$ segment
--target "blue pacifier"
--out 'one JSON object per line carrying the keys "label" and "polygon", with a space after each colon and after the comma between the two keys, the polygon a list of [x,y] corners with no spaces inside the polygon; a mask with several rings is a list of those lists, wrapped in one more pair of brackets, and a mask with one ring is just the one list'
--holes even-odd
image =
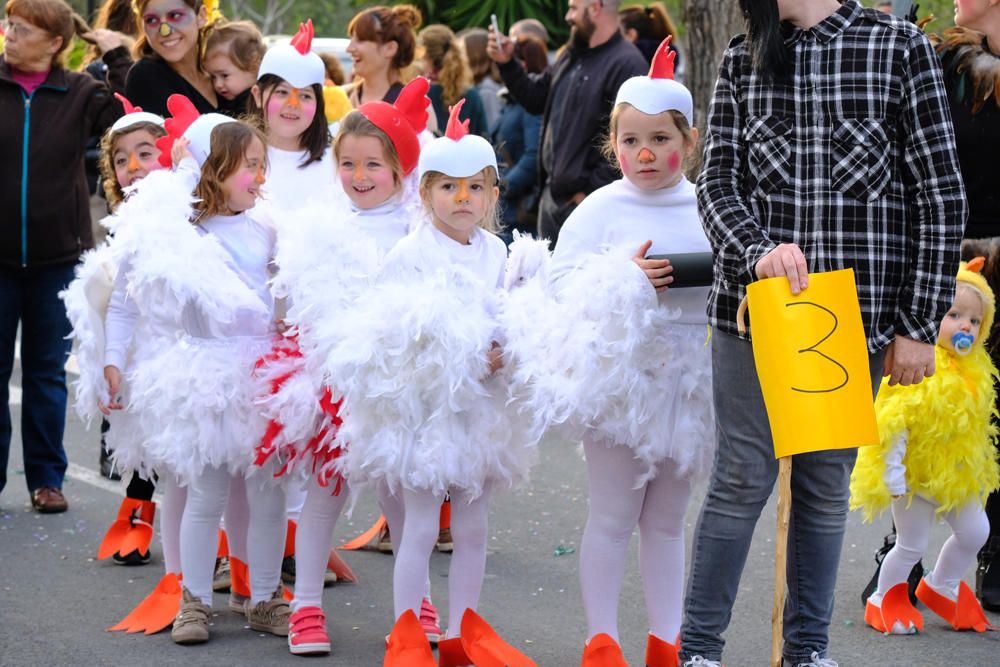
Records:
{"label": "blue pacifier", "polygon": [[951,343],[956,353],[960,355],[966,355],[971,352],[975,340],[974,336],[968,333],[959,331],[954,334],[951,339]]}

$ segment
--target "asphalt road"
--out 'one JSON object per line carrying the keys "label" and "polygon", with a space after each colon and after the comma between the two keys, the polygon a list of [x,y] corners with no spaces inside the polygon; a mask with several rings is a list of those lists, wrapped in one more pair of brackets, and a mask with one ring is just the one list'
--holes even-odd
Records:
{"label": "asphalt road", "polygon": [[[151,564],[127,569],[93,557],[121,499],[121,487],[97,477],[98,435],[70,415],[65,440],[71,467],[64,486],[71,508],[66,514],[42,516],[32,512],[23,480],[18,424],[20,416],[18,376],[14,373],[11,411],[15,423],[8,484],[0,496],[0,666],[173,665],[327,664],[374,667],[382,664],[382,642],[392,623],[391,557],[374,552],[347,553],[345,557],[361,579],[356,585],[339,584],[327,589],[323,598],[334,648],[331,657],[306,659],[289,655],[284,640],[252,632],[241,618],[225,610],[225,596],[217,596],[212,640],[206,645],[185,648],[172,643],[167,632],[148,637],[105,632],[150,591],[163,573],[158,543],[154,542]],[[586,478],[575,446],[550,439],[542,443],[541,460],[526,488],[497,497],[491,511],[490,550],[480,612],[508,639],[534,658],[541,667],[578,666],[585,630],[577,578],[578,553],[556,554],[557,547],[577,549],[586,515]],[[859,593],[874,570],[872,556],[889,522],[866,526],[855,513],[851,516],[839,573],[838,595],[831,632],[831,655],[844,667],[920,667],[936,665],[1000,666],[1000,633],[956,633],[927,611],[925,633],[907,637],[884,637],[864,625]],[[769,657],[775,517],[773,500],[762,515],[727,636],[727,667],[764,667]],[[620,603],[620,624],[624,651],[631,665],[642,666],[646,627],[634,542]],[[340,542],[357,535],[377,517],[373,499],[362,496],[352,518],[342,518],[336,534]],[[432,584],[439,607],[446,609],[448,556],[436,553],[432,559]],[[699,488],[688,512],[689,541],[704,490]],[[943,525],[934,529],[930,553],[935,556],[948,532]],[[989,614],[991,621],[1000,627],[1000,615]]]}

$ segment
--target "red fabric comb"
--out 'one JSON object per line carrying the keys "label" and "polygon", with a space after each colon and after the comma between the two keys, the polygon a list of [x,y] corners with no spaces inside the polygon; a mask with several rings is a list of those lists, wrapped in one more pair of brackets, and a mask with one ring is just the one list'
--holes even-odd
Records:
{"label": "red fabric comb", "polygon": [[676,53],[670,49],[670,44],[672,36],[667,36],[661,43],[657,49],[653,57],[651,67],[648,76],[655,79],[674,79],[674,70]]}
{"label": "red fabric comb", "polygon": [[450,114],[445,133],[445,136],[455,141],[458,141],[469,134],[469,130],[470,118],[463,121],[459,121],[459,114],[465,102],[464,97],[449,109]]}
{"label": "red fabric comb", "polygon": [[429,88],[429,81],[424,77],[416,77],[403,88],[394,104],[413,129],[416,134],[425,130],[428,118],[428,108],[430,101],[427,95]]}
{"label": "red fabric comb", "polygon": [[310,52],[312,42],[314,35],[314,30],[312,22],[310,17],[305,24],[300,23],[299,31],[291,40],[290,44],[301,54],[304,55]]}
{"label": "red fabric comb", "polygon": [[114,97],[120,101],[124,108],[125,114],[128,114],[142,112],[142,108],[132,105],[127,98],[123,95],[119,93],[114,93]]}
{"label": "red fabric comb", "polygon": [[201,114],[197,110],[192,102],[185,96],[178,94],[168,96],[167,103],[167,108],[171,116],[165,120],[164,127],[167,132],[165,136],[158,138],[155,143],[157,147],[161,152],[158,160],[161,165],[167,168],[172,166],[171,150],[175,142]]}

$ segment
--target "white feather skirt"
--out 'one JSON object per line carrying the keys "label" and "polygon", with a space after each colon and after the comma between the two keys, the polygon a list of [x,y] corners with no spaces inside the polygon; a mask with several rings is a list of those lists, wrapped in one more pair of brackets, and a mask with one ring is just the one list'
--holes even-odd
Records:
{"label": "white feather skirt", "polygon": [[347,314],[348,326],[323,364],[336,392],[343,396],[343,421],[337,438],[350,446],[337,463],[354,489],[383,480],[392,489],[426,490],[437,493],[460,489],[476,497],[487,483],[493,486],[515,485],[525,477],[534,455],[534,444],[521,437],[505,408],[507,402],[506,381],[501,375],[489,377],[487,354],[496,333],[497,321],[492,315],[494,294],[460,268],[445,268],[424,279],[392,280],[375,285]]}
{"label": "white feather skirt", "polygon": [[[260,442],[266,426],[266,420],[254,400],[258,385],[253,376],[254,368],[259,358],[271,349],[273,336],[256,336],[207,339],[184,336],[137,366],[130,378],[132,389],[128,407],[141,419],[141,429],[146,435],[147,458],[172,470],[184,485],[200,474],[205,466],[228,468],[234,474],[250,474],[256,445]],[[271,468],[260,468],[261,473],[271,478]]]}

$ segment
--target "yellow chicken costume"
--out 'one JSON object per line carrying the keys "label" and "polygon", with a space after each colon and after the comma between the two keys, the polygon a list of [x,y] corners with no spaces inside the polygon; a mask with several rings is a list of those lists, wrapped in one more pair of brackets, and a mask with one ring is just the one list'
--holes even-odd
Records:
{"label": "yellow chicken costume", "polygon": [[[931,525],[941,518],[948,522],[956,533],[944,546],[935,569],[952,573],[933,579],[933,572],[924,577],[917,590],[917,597],[956,628],[983,631],[989,626],[973,593],[959,578],[967,563],[960,564],[971,549],[973,561],[980,533],[984,544],[990,528],[983,509],[986,497],[1000,486],[1000,473],[994,443],[998,431],[991,417],[996,414],[994,384],[999,375],[983,345],[995,318],[994,294],[979,272],[983,264],[981,257],[959,267],[958,286],[972,288],[982,300],[983,314],[978,335],[967,354],[960,355],[942,339],[935,347],[935,375],[913,386],[891,386],[883,379],[875,404],[881,440],[878,446],[861,448],[851,480],[851,509],[861,509],[869,522],[891,506],[897,529],[897,544],[883,562],[877,591],[869,598],[865,620],[882,633],[907,634],[923,628],[923,621],[907,596],[906,574],[922,555]],[[901,479],[892,481],[893,473],[905,476],[905,491]]]}

